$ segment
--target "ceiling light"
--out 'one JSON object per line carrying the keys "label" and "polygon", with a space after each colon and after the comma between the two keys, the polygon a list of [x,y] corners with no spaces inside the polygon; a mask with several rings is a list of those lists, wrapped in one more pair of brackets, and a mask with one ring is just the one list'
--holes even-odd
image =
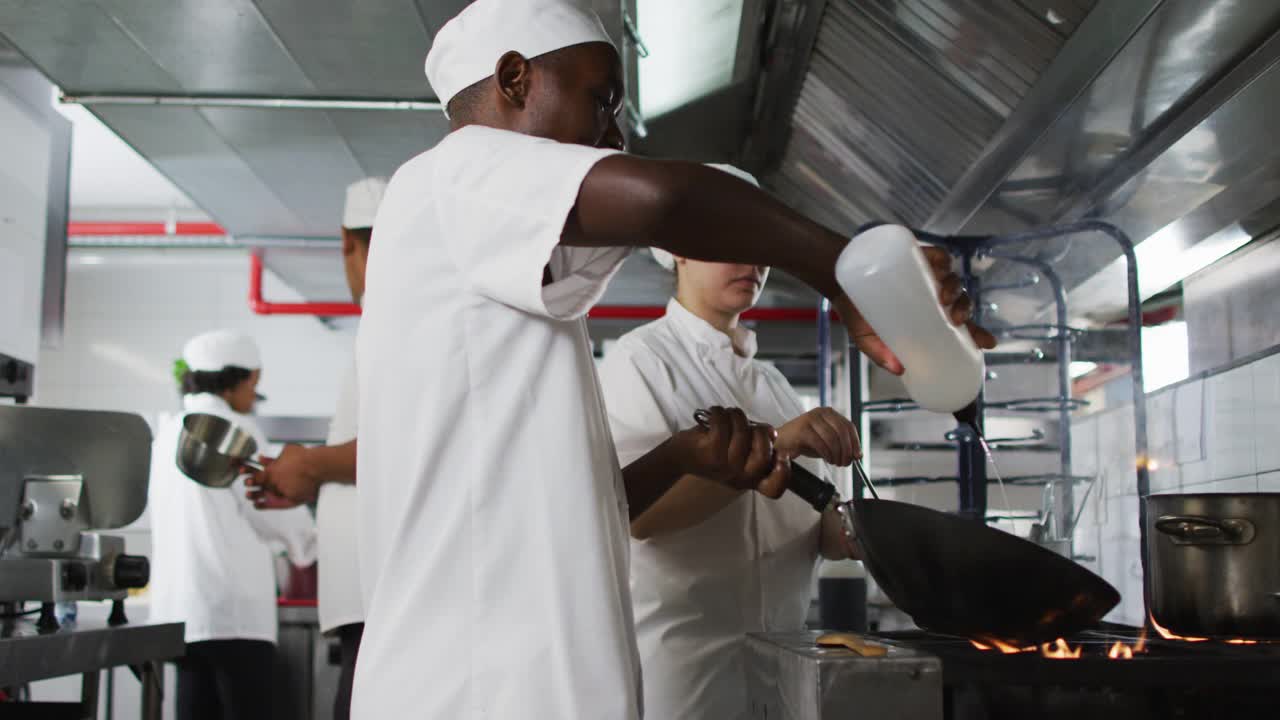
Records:
{"label": "ceiling light", "polygon": [[638,85],[641,115],[646,119],[659,116],[731,84],[735,67],[739,32],[743,13],[743,0],[637,0],[637,34],[648,54],[641,53],[638,62]]}

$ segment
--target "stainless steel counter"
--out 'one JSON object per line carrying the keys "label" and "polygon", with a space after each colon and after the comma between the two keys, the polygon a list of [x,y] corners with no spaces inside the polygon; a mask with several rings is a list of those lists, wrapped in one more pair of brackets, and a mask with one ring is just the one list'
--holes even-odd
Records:
{"label": "stainless steel counter", "polygon": [[37,632],[34,620],[25,618],[0,624],[0,687],[16,686],[40,680],[78,674],[83,676],[81,705],[96,712],[99,670],[126,665],[138,669],[143,686],[142,719],[160,718],[161,684],[163,678],[161,663],[184,654],[183,626],[179,623],[162,624],[134,623],[112,627],[101,621],[87,620],[66,624],[56,632],[44,634]]}

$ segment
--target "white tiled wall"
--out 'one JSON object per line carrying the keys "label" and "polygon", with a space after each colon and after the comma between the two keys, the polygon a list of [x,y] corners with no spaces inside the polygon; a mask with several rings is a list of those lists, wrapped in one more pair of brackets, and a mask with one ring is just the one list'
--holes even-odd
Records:
{"label": "white tiled wall", "polygon": [[1254,408],[1257,432],[1255,439],[1255,459],[1256,469],[1259,474],[1280,470],[1280,353],[1261,360],[1250,366],[1253,372],[1253,388]]}
{"label": "white tiled wall", "polygon": [[[180,406],[171,367],[184,342],[196,333],[219,328],[236,328],[253,334],[262,349],[264,367],[260,391],[270,399],[257,408],[262,415],[328,415],[332,410],[339,378],[350,359],[352,337],[330,330],[313,317],[255,316],[247,304],[248,256],[244,251],[150,250],[72,250],[68,266],[65,337],[61,349],[42,349],[36,371],[35,405],[130,411],[148,415]],[[264,278],[264,296],[286,302],[300,298],[268,271]]]}
{"label": "white tiled wall", "polygon": [[1206,456],[1210,464],[1210,476],[1216,480],[1256,474],[1255,462],[1253,376],[1251,367],[1241,367],[1206,379],[1204,412],[1205,426]]}
{"label": "white tiled wall", "polygon": [[[1215,493],[1280,492],[1280,371],[1280,355],[1274,355],[1258,362],[1152,394],[1147,400],[1151,492]],[[1076,555],[1096,558],[1082,563],[1099,573],[1120,590],[1123,602],[1107,619],[1132,624],[1142,622],[1142,588],[1132,407],[1111,409],[1073,421],[1073,473],[1096,478],[1097,485],[1083,504],[1075,531]],[[1077,498],[1086,486],[1079,486]]]}

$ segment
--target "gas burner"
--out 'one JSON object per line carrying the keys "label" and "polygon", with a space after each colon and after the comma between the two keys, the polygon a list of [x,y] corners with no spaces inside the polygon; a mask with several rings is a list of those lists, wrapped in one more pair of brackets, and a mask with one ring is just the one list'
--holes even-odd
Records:
{"label": "gas burner", "polygon": [[[765,634],[750,637],[749,677],[764,679],[751,689],[761,708],[769,711],[771,698],[803,698],[808,687],[822,688],[805,718],[894,717],[903,720],[998,720],[1004,718],[1060,718],[1074,720],[1164,720],[1182,718],[1272,718],[1280,680],[1280,646],[1182,642],[1161,638],[1135,627],[1103,625],[1051,644],[1047,650],[1061,656],[1046,656],[1043,648],[1006,654],[996,649],[980,649],[968,638],[918,631],[868,633],[866,641],[890,647],[886,658],[859,657],[851,653],[810,651],[816,633]],[[897,705],[898,695],[878,692],[905,677],[912,678],[912,710]],[[928,684],[931,660],[941,669],[940,688]],[[937,692],[936,712],[918,702],[922,695]],[[1111,656],[1115,647],[1141,648],[1129,658]],[[865,715],[868,702],[889,714]],[[794,679],[801,686],[785,686]]]}

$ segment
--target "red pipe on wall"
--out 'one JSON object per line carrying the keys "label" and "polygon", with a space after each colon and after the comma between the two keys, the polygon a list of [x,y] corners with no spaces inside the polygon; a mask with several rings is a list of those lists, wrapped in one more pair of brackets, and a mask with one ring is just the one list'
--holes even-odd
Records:
{"label": "red pipe on wall", "polygon": [[[356,316],[361,313],[360,305],[344,302],[319,302],[283,303],[268,301],[262,297],[263,262],[259,253],[250,253],[249,304],[254,313],[266,315]],[[215,222],[181,222],[176,224],[171,234],[163,222],[68,222],[68,234],[72,236],[161,236],[165,235],[188,236],[226,235],[225,230]],[[665,316],[665,307],[657,305],[598,305],[589,311],[588,318],[619,320],[650,320]],[[817,322],[817,310],[809,308],[755,308],[742,314],[742,320],[768,322]]]}
{"label": "red pipe on wall", "polygon": [[261,256],[256,252],[250,254],[249,303],[253,312],[264,315],[306,315],[330,317],[339,316],[355,316],[361,314],[360,306],[354,303],[328,302],[278,303],[264,300],[262,293],[262,284],[263,266]]}
{"label": "red pipe on wall", "polygon": [[[250,258],[251,268],[249,287],[249,300],[251,308],[256,314],[277,315],[352,316],[361,314],[360,306],[353,303],[323,302],[291,303],[279,303],[267,301],[262,297],[262,284],[263,264],[260,255],[252,253]],[[638,320],[655,319],[663,316],[667,310],[663,306],[598,305],[588,313],[588,318],[603,319]],[[766,321],[816,322],[818,310],[806,308],[756,308],[743,313],[742,320]]]}
{"label": "red pipe on wall", "polygon": [[161,236],[170,234],[180,236],[219,236],[226,235],[225,230],[216,223],[206,222],[180,222],[175,224],[173,233],[169,233],[164,222],[89,222],[68,222],[68,236]]}

